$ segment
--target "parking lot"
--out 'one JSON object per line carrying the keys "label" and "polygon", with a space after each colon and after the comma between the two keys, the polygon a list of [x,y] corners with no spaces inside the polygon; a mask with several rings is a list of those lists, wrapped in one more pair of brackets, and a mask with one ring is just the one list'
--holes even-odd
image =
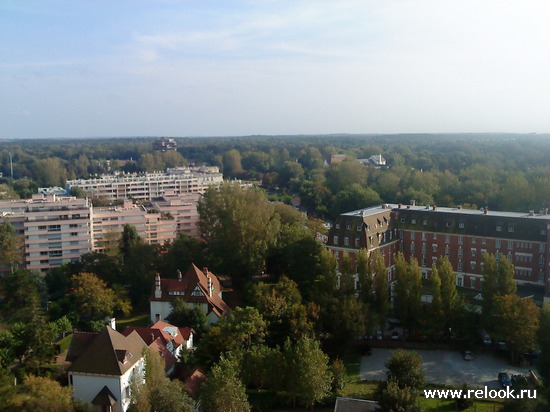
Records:
{"label": "parking lot", "polygon": [[[510,365],[505,358],[501,358],[491,354],[478,354],[474,353],[475,359],[471,361],[465,361],[459,351],[429,350],[416,350],[423,358],[427,383],[458,386],[465,382],[470,386],[486,386],[495,388],[499,386],[497,376],[499,372],[506,372],[510,375],[527,373],[529,369]],[[360,376],[361,380],[386,380],[386,374],[385,364],[391,357],[391,349],[373,348],[371,356],[365,356],[361,357]]]}

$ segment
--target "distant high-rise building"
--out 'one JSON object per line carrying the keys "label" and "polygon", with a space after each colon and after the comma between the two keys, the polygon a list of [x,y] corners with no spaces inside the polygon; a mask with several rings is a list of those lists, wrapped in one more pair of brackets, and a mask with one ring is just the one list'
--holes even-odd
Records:
{"label": "distant high-rise building", "polygon": [[177,149],[177,144],[175,140],[170,138],[165,137],[161,137],[153,142],[152,147],[153,150],[156,151],[166,152],[167,151],[176,151]]}

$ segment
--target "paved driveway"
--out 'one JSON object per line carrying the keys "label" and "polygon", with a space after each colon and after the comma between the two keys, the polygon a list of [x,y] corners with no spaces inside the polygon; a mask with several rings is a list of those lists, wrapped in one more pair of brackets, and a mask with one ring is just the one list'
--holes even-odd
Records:
{"label": "paved driveway", "polygon": [[[498,387],[497,376],[499,372],[506,372],[510,375],[527,373],[529,369],[509,365],[505,359],[497,357],[491,354],[474,354],[475,358],[472,362],[463,360],[461,353],[457,351],[425,350],[416,350],[423,357],[427,383],[440,384],[457,386],[465,382],[470,386],[479,386]],[[391,349],[374,348],[371,356],[361,357],[360,376],[361,380],[386,380],[386,374],[385,363],[391,358]]]}

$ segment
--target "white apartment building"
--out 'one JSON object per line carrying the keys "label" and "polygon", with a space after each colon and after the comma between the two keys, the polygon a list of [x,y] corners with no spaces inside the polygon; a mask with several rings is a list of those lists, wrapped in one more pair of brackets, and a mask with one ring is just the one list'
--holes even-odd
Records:
{"label": "white apartment building", "polygon": [[165,173],[130,174],[126,175],[107,175],[97,178],[68,180],[67,185],[67,192],[73,187],[79,187],[85,191],[88,196],[103,198],[110,201],[120,199],[149,200],[166,195],[168,193],[180,194],[187,193],[204,193],[210,185],[220,185],[223,181],[223,177],[218,168],[178,168],[170,169]]}
{"label": "white apartment building", "polygon": [[121,206],[93,208],[88,200],[73,197],[37,194],[31,199],[0,202],[0,221],[8,221],[13,225],[16,231],[24,240],[24,265],[26,269],[46,272],[51,268],[59,266],[65,263],[78,261],[81,255],[92,251],[105,252],[107,242],[117,242],[126,225],[134,226],[141,238],[151,244],[161,244],[175,240],[179,234],[184,233],[191,237],[199,237],[197,225],[198,220],[197,205],[199,194],[189,194],[178,196],[169,196],[157,199],[146,206],[133,204],[131,200],[126,200]]}
{"label": "white apartment building", "polygon": [[90,252],[92,248],[91,237],[91,206],[87,199],[79,199],[72,197],[63,197],[36,195],[31,199],[0,202],[0,219],[9,221],[24,239],[24,260],[26,269],[45,272],[49,269],[67,262],[78,261],[82,254]]}
{"label": "white apartment building", "polygon": [[184,234],[193,238],[200,238],[200,234],[198,226],[199,218],[197,207],[200,195],[196,193],[189,193],[191,194],[169,195],[154,199],[151,203],[153,209],[165,215],[172,216],[175,222],[177,235]]}

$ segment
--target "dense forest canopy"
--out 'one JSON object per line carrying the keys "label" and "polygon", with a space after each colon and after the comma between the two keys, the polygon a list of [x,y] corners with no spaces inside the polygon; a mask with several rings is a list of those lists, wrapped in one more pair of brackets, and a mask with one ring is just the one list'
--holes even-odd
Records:
{"label": "dense forest canopy", "polygon": [[[178,146],[177,152],[152,152],[153,138],[4,140],[0,154],[0,169],[4,177],[0,183],[11,187],[22,197],[29,197],[38,186],[65,185],[67,179],[82,178],[113,172],[148,172],[190,164],[219,165],[226,178],[252,179],[260,181],[265,189],[287,201],[294,195],[300,195],[303,207],[318,216],[332,218],[342,212],[382,202],[408,203],[413,198],[420,204],[436,204],[442,206],[488,207],[497,210],[525,211],[546,208],[550,203],[550,165],[547,159],[550,153],[550,135],[488,134],[441,134],[357,135],[341,135],[312,136],[269,136],[174,138]],[[353,160],[380,154],[387,160],[387,167],[379,169],[363,167]],[[346,154],[347,158],[343,163],[326,165],[332,154]],[[10,180],[12,164],[14,180]]]}

